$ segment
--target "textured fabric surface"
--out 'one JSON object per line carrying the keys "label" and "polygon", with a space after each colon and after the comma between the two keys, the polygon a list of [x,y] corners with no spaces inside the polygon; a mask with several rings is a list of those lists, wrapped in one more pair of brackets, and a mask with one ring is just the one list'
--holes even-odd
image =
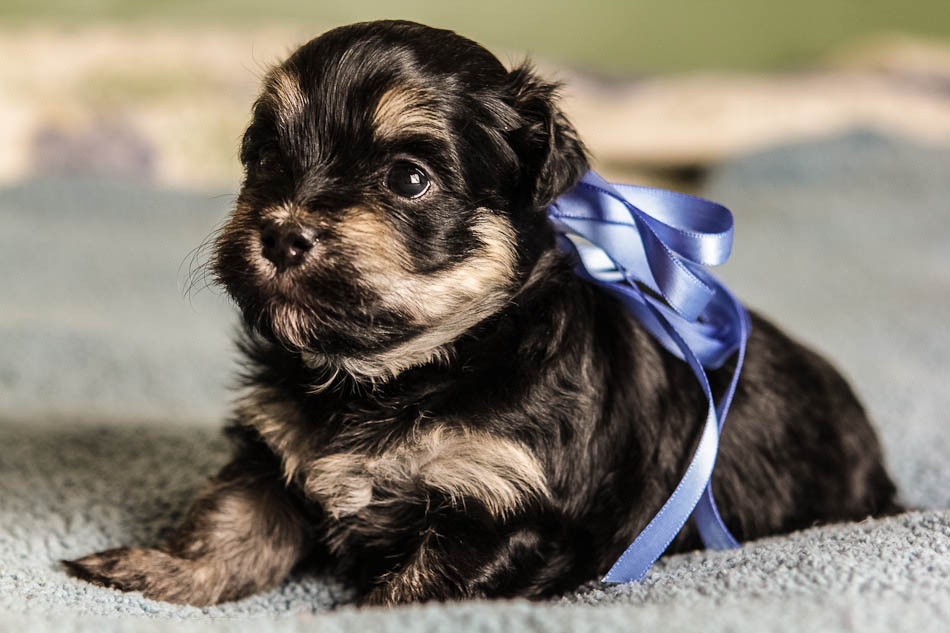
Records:
{"label": "textured fabric surface", "polygon": [[183,297],[189,253],[223,217],[231,198],[159,192],[126,185],[83,182],[36,182],[0,191],[0,516],[0,630],[59,631],[418,631],[441,630],[518,631],[668,630],[673,631],[846,631],[945,630],[950,617],[950,437],[948,430],[950,355],[950,187],[950,151],[906,146],[861,133],[845,138],[777,149],[718,166],[702,192],[732,207],[737,217],[736,251],[721,275],[750,306],[763,311],[797,337],[823,350],[851,378],[873,415],[904,500],[920,509],[900,517],[820,528],[760,541],[731,552],[699,552],[664,558],[640,585],[590,586],[550,603],[484,602],[362,611],[347,605],[348,591],[328,577],[296,575],[276,590],[235,603],[201,609],[159,603],[68,579],[55,561],[120,544],[149,544],[180,515],[199,486],[225,459],[226,446],[216,431],[227,411],[228,385],[236,369],[229,342],[234,317],[223,298],[207,290]]}

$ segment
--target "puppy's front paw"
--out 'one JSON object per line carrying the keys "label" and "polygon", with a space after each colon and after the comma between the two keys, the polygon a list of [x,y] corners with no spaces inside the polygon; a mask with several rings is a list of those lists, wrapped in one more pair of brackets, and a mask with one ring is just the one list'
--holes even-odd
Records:
{"label": "puppy's front paw", "polygon": [[202,606],[218,603],[222,597],[209,576],[195,561],[178,558],[158,550],[121,547],[108,550],[70,561],[62,560],[61,564],[71,576],[99,585],[118,589],[122,591],[141,591],[145,598],[175,603]]}
{"label": "puppy's front paw", "polygon": [[364,607],[379,606],[396,606],[400,604],[411,602],[412,598],[408,596],[400,596],[399,592],[394,590],[394,587],[389,584],[383,584],[376,587],[364,595],[359,600],[359,605]]}

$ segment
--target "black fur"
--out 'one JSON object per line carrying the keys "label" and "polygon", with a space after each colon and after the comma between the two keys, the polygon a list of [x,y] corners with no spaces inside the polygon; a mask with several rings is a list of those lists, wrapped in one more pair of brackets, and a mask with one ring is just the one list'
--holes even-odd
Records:
{"label": "black fur", "polygon": [[[557,250],[544,208],[588,170],[584,149],[556,104],[555,89],[524,66],[508,72],[488,51],[452,33],[402,21],[343,26],[304,45],[281,68],[297,80],[306,106],[295,110],[276,74],[258,102],[240,154],[248,173],[234,216],[217,241],[215,272],[245,314],[246,383],[250,391],[230,428],[240,451],[161,552],[224,569],[240,553],[217,541],[204,516],[249,477],[265,488],[287,479],[286,487],[245,517],[274,527],[255,536],[283,554],[255,563],[270,572],[254,583],[238,562],[219,592],[165,562],[153,566],[115,550],[70,563],[72,574],[161,598],[203,605],[264,589],[285,571],[288,551],[301,560],[319,560],[356,586],[365,602],[382,603],[491,596],[548,597],[603,574],[667,499],[695,448],[706,404],[689,368],[663,350],[615,300],[575,276],[571,262]],[[755,314],[746,360],[721,445],[712,487],[727,526],[742,540],[900,510],[872,428],[846,381],[825,361]],[[427,333],[450,329],[456,314],[425,312],[456,291],[451,283],[430,295],[422,284],[422,308],[401,307],[393,289],[407,279],[439,279],[457,269],[484,277],[484,294],[465,299],[481,317],[427,351],[412,343]],[[261,228],[275,221],[316,233],[316,245],[299,267],[276,273],[259,257]],[[416,109],[380,122],[373,114],[388,91],[407,85],[424,97],[424,129],[399,130]],[[508,489],[489,449],[498,445],[528,455],[510,476],[530,478],[532,462],[543,476],[543,488],[516,481],[511,505],[500,512],[491,503]],[[419,199],[402,198],[385,188],[387,168],[404,158],[424,167],[432,188]],[[389,250],[407,255],[406,270],[393,268],[388,285],[368,276],[361,263]],[[352,248],[352,208],[364,209],[387,230]],[[509,272],[489,275],[472,259],[486,247],[511,250]],[[425,453],[417,439],[435,432],[462,443],[457,455]],[[450,478],[467,471],[501,480],[476,491]],[[697,531],[688,523],[670,551],[699,547]],[[714,390],[723,393],[734,364],[712,375]],[[485,235],[484,226],[510,226],[513,241]],[[325,498],[354,505],[354,510],[325,507]],[[399,355],[409,348],[420,357],[406,360]],[[172,574],[179,590],[163,590]],[[290,219],[272,210],[292,207]],[[363,476],[372,484],[360,498]],[[430,478],[448,472],[445,484]]]}

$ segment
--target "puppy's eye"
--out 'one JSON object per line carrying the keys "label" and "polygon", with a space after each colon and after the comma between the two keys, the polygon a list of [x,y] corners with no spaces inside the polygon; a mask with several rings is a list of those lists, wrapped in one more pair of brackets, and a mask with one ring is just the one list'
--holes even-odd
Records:
{"label": "puppy's eye", "polygon": [[254,166],[262,171],[283,172],[283,162],[280,154],[277,148],[273,146],[268,145],[261,148],[257,154]]}
{"label": "puppy's eye", "polygon": [[399,161],[393,165],[387,176],[386,184],[389,189],[400,196],[408,198],[419,198],[429,189],[430,184],[428,176],[419,166],[407,161]]}

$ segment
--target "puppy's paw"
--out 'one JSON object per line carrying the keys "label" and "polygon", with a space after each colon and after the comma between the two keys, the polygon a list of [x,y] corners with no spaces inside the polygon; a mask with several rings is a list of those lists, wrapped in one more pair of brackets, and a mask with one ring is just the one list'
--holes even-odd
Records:
{"label": "puppy's paw", "polygon": [[468,591],[462,586],[450,586],[443,584],[428,584],[417,579],[411,579],[407,582],[405,578],[396,577],[383,582],[367,592],[358,600],[358,604],[363,607],[381,606],[392,607],[413,603],[440,602],[456,600],[484,598],[484,594],[477,591]]}
{"label": "puppy's paw", "polygon": [[60,560],[61,564],[69,575],[94,584],[115,588],[124,591],[136,591],[144,589],[146,580],[143,570],[135,569],[135,557],[130,548],[123,547],[112,549],[89,555],[76,560]]}
{"label": "puppy's paw", "polygon": [[144,597],[154,600],[197,606],[206,606],[222,601],[221,595],[207,570],[195,561],[179,558],[155,549],[139,549],[123,547],[108,550],[70,561],[62,560],[61,564],[69,575],[91,583],[128,592],[141,591]]}

